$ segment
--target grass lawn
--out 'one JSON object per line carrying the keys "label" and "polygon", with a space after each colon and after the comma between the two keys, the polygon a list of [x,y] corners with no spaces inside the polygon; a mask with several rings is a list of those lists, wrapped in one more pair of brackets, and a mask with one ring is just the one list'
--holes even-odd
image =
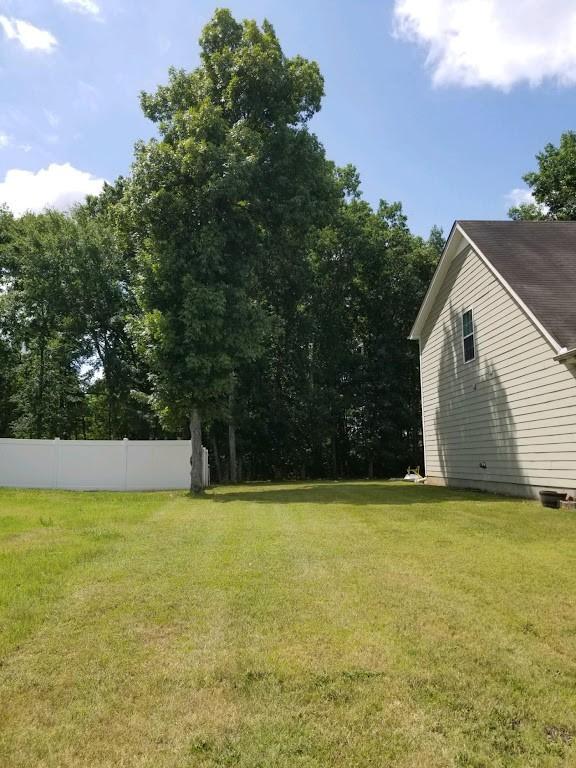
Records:
{"label": "grass lawn", "polygon": [[124,494],[0,490],[0,767],[5,768],[199,767],[234,766],[241,768],[317,766],[433,768],[437,766],[576,766],[576,514],[543,509],[536,503],[403,484],[375,482],[245,486],[215,490],[199,501],[180,493]]}

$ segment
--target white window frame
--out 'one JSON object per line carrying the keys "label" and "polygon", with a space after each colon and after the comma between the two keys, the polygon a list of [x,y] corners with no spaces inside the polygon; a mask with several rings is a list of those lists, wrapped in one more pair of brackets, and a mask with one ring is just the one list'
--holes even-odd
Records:
{"label": "white window frame", "polygon": [[[474,307],[469,307],[461,311],[461,325],[462,345],[463,361],[465,365],[473,362],[476,360],[476,335],[474,315]],[[472,335],[473,343],[473,357],[466,361],[465,339],[469,338]],[[472,329],[471,333],[464,335],[464,316],[470,311],[472,322]]]}

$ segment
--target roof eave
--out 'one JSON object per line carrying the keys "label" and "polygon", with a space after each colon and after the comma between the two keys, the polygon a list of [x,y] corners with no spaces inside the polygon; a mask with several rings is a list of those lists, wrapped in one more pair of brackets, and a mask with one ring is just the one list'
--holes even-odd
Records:
{"label": "roof eave", "polygon": [[446,263],[453,247],[456,233],[461,233],[462,231],[456,220],[453,225],[437,265],[431,281],[409,335],[407,339],[415,341],[420,339],[422,328],[426,320],[437,294],[437,289],[440,285],[447,269]]}
{"label": "roof eave", "polygon": [[555,361],[562,362],[566,362],[570,360],[576,360],[576,348],[569,349],[564,346],[554,358]]}
{"label": "roof eave", "polygon": [[467,234],[463,228],[460,228],[462,233],[465,238],[487,267],[494,275],[515,302],[523,311],[528,317],[536,328],[550,345],[557,355],[561,354],[566,348],[555,339],[539,320],[536,316],[515,291],[476,244]]}
{"label": "roof eave", "polygon": [[547,330],[480,249],[457,220],[453,225],[445,247],[408,339],[413,340],[420,339],[423,326],[427,318],[438,293],[440,285],[451,262],[462,250],[452,247],[457,235],[463,239],[477,254],[482,261],[494,275],[516,303],[528,317],[555,352],[557,356],[564,354],[566,350]]}

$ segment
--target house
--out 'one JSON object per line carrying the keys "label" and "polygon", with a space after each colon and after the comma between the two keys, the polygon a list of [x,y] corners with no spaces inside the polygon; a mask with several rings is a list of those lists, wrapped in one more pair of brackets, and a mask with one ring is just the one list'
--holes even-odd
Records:
{"label": "house", "polygon": [[534,498],[542,488],[576,493],[576,222],[456,221],[409,337],[419,342],[426,481],[432,484],[476,488]]}

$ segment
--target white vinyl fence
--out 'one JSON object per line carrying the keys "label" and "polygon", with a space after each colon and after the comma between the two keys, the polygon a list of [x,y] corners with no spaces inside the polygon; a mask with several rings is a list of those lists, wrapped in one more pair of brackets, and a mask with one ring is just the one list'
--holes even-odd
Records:
{"label": "white vinyl fence", "polygon": [[[0,438],[0,486],[35,488],[56,488],[74,490],[142,490],[187,489],[190,485],[190,462],[191,446],[189,441],[179,440],[153,441],[130,441],[126,439],[119,441],[75,440],[37,440]],[[207,449],[203,448],[203,487],[208,486],[210,481]]]}

